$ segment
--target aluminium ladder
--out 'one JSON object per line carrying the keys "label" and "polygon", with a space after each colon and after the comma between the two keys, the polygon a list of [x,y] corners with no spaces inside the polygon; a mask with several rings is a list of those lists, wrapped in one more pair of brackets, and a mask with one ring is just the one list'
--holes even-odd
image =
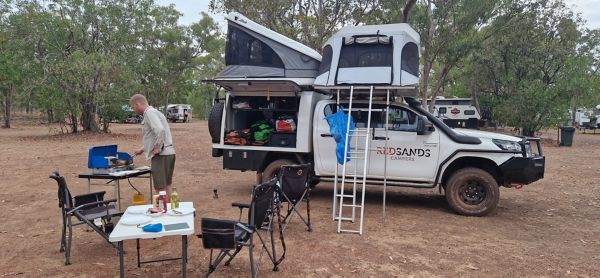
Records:
{"label": "aluminium ladder", "polygon": [[[375,128],[371,129],[372,103],[374,87],[371,86],[369,92],[367,115],[367,124],[366,129],[355,128],[353,132],[350,131],[350,117],[353,110],[354,86],[351,86],[349,96],[346,135],[345,133],[346,143],[344,153],[344,162],[342,166],[341,181],[341,185],[338,185],[339,181],[339,164],[336,162],[334,185],[333,207],[332,211],[333,219],[338,221],[338,233],[345,232],[363,234],[364,220],[365,188],[367,180],[370,158],[369,160],[370,148],[370,142],[371,130],[375,130]],[[387,169],[388,143],[389,138],[387,129],[389,121],[390,89],[386,90],[386,108],[380,111],[385,112],[385,134],[383,190],[383,219],[385,222],[386,214]],[[347,221],[356,222],[356,209],[360,207],[359,226],[357,230],[342,228],[342,222]],[[354,160],[352,174],[349,176],[348,165],[348,159]],[[361,187],[361,196],[360,205],[357,205],[357,190],[360,183]],[[352,185],[351,194],[345,192],[347,179]],[[359,149],[358,138],[364,138],[364,149]],[[348,207],[351,209],[351,216],[345,216],[343,210]],[[337,105],[340,106],[340,91],[338,88],[337,95]],[[359,176],[358,169],[359,165],[358,161],[362,162],[362,172]],[[350,199],[351,205],[344,202],[346,198]],[[349,144],[351,146],[349,151],[348,149]]]}
{"label": "aluminium ladder", "polygon": [[[366,129],[351,128],[350,123],[354,94],[354,86],[350,87],[346,128],[344,152],[344,161],[342,167],[341,180],[341,184],[338,191],[339,168],[336,163],[336,168],[334,184],[334,219],[338,221],[338,225],[337,229],[338,233],[345,232],[363,234],[364,216],[365,190],[369,160],[369,155],[370,151],[369,147],[371,131],[372,100],[374,87],[371,86],[369,92]],[[342,227],[342,221],[349,221],[355,224],[356,218],[356,209],[360,207],[359,225],[358,229],[346,229]],[[360,206],[357,202],[357,191],[360,182],[361,188],[361,193]],[[358,138],[364,138],[364,147],[361,151],[358,147],[359,143]],[[352,173],[349,178],[348,160],[353,161],[352,166]],[[351,194],[346,192],[346,184],[347,182],[352,184]],[[351,216],[344,215],[344,208],[351,208]],[[339,89],[338,91],[337,102],[339,108],[340,104]],[[358,172],[359,164],[362,164],[362,173]],[[354,147],[349,147],[352,143],[353,140]],[[346,202],[349,198],[352,204]],[[337,207],[337,216],[335,216],[335,211]]]}

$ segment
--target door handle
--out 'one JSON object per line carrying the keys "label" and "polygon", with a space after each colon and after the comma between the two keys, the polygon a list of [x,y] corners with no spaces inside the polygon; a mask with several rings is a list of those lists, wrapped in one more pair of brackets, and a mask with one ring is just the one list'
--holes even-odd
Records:
{"label": "door handle", "polygon": [[389,140],[389,139],[388,137],[378,136],[373,136],[373,140]]}
{"label": "door handle", "polygon": [[333,137],[332,134],[326,133],[324,133],[319,135],[322,137]]}

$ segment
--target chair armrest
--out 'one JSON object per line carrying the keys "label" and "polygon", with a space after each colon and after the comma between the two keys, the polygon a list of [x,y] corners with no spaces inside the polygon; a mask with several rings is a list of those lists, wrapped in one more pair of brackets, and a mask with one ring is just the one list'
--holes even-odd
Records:
{"label": "chair armrest", "polygon": [[241,203],[234,202],[233,204],[232,202],[232,206],[234,207],[237,207],[241,209],[244,208],[250,208],[250,205],[249,204]]}
{"label": "chair armrest", "polygon": [[97,191],[99,192],[94,192],[90,193],[82,194],[74,196],[74,198],[84,197],[93,196],[105,196],[103,195],[107,192],[103,191]]}
{"label": "chair armrest", "polygon": [[109,199],[111,200],[106,200],[89,203],[78,206],[74,208],[67,212],[69,214],[74,213],[72,212],[77,211],[88,207],[92,207],[104,204],[105,205],[107,205],[114,202],[117,202],[117,199]]}
{"label": "chair armrest", "polygon": [[241,221],[242,217],[242,213],[244,208],[250,208],[250,205],[248,204],[234,202],[232,205],[234,207],[238,207],[239,209],[239,216],[238,221]]}
{"label": "chair armrest", "polygon": [[240,223],[236,223],[236,226],[240,228],[249,233],[253,233],[254,231],[254,226],[252,225],[247,225]]}

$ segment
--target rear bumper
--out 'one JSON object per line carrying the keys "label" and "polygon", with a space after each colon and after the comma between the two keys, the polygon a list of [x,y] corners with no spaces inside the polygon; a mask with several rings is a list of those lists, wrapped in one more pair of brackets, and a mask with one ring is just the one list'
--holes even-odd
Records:
{"label": "rear bumper", "polygon": [[503,179],[505,184],[529,184],[543,178],[545,169],[545,156],[536,156],[534,157],[514,157],[510,159],[501,165],[500,164],[500,168],[503,174]]}

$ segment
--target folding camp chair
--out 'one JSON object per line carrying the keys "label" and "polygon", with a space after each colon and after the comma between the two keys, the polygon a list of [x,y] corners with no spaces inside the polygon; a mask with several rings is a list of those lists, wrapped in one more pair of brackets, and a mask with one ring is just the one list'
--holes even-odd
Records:
{"label": "folding camp chair", "polygon": [[[58,183],[58,191],[59,207],[61,208],[62,220],[62,231],[60,248],[60,252],[65,252],[65,265],[70,265],[70,256],[72,236],[72,227],[77,225],[86,224],[95,231],[114,247],[114,244],[109,242],[109,235],[113,228],[112,217],[120,217],[123,213],[116,209],[114,204],[117,200],[116,199],[104,200],[104,191],[72,196],[67,186],[65,179],[58,172],[54,172],[49,176]],[[76,217],[77,222],[73,223],[71,217]],[[66,232],[68,227],[68,237]],[[99,223],[99,226],[94,223]]]}
{"label": "folding camp chair", "polygon": [[[232,206],[240,208],[240,220],[235,221],[205,218],[201,219],[202,234],[197,236],[201,238],[205,249],[210,249],[210,264],[206,277],[214,272],[220,263],[227,258],[227,261],[224,263],[227,267],[244,246],[249,248],[249,253],[250,269],[252,277],[256,277],[258,273],[258,266],[261,260],[263,252],[266,252],[273,265],[273,271],[278,271],[278,267],[284,259],[286,250],[285,243],[281,227],[281,218],[279,210],[279,206],[276,201],[279,188],[276,183],[276,178],[253,188],[251,204],[232,203]],[[280,240],[283,252],[278,259],[276,255],[276,251],[274,233],[274,225],[275,218],[277,218]],[[262,245],[261,254],[258,261],[255,266],[254,252],[255,246],[254,234],[258,237]],[[242,210],[248,208],[248,222],[241,222]],[[267,246],[266,242],[267,238],[262,237],[259,231],[266,231],[267,235],[270,239],[271,251]],[[213,258],[213,252],[216,248],[220,250],[217,256]]]}
{"label": "folding camp chair", "polygon": [[[278,181],[282,191],[281,198],[281,202],[287,202],[287,212],[283,220],[283,229],[284,231],[290,222],[293,215],[297,214],[307,227],[309,232],[312,230],[310,219],[310,182],[312,167],[310,164],[302,164],[298,165],[285,165],[281,166],[278,176]],[[298,209],[300,205],[304,200],[306,203],[306,218],[304,218]]]}

